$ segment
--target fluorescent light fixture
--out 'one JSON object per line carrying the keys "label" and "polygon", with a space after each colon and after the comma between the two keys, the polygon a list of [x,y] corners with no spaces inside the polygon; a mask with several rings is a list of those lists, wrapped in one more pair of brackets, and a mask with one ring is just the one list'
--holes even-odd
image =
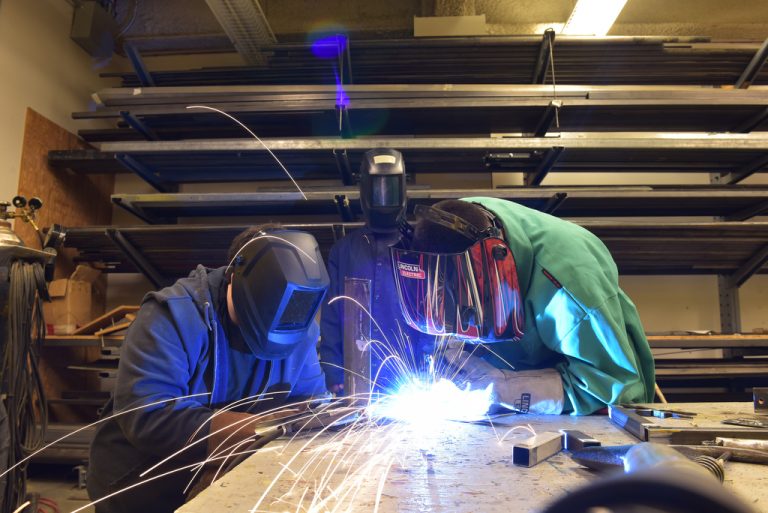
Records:
{"label": "fluorescent light fixture", "polygon": [[578,0],[569,18],[561,32],[562,34],[573,35],[582,35],[605,36],[619,15],[625,5],[627,0]]}

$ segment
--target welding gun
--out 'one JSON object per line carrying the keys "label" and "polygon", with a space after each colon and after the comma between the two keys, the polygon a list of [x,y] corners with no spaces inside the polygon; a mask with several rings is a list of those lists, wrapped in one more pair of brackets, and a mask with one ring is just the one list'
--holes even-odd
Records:
{"label": "welding gun", "polygon": [[[624,447],[620,459],[626,472],[595,481],[583,488],[570,492],[546,508],[544,513],[589,513],[597,510],[624,513],[643,511],[652,511],[662,513],[754,513],[753,509],[724,487],[713,485],[716,481],[711,477],[720,478],[713,470],[693,463],[671,447],[652,443],[642,443],[637,445]],[[583,450],[594,454],[605,453],[606,448],[594,447]],[[607,454],[612,458],[617,455],[618,451]]]}
{"label": "welding gun", "polygon": [[317,405],[311,405],[308,410],[296,414],[278,418],[270,421],[258,424],[254,432],[257,439],[238,455],[232,458],[225,468],[225,472],[227,472],[242,462],[250,455],[275,440],[284,436],[294,435],[304,432],[325,429],[337,430],[354,423],[358,420],[360,408],[348,406],[340,406],[335,403],[324,403]]}

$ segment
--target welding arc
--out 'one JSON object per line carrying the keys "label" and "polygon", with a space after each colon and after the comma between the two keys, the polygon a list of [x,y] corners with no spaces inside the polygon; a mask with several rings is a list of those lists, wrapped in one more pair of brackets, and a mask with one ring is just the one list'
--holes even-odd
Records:
{"label": "welding arc", "polygon": [[302,196],[304,200],[308,200],[306,196],[291,174],[279,159],[263,141],[251,130],[243,123],[233,116],[228,113],[214,107],[203,105],[190,105],[185,108],[188,109],[203,109],[216,112],[230,119],[236,123],[249,133],[253,138],[257,140],[274,159],[283,170],[296,187]]}

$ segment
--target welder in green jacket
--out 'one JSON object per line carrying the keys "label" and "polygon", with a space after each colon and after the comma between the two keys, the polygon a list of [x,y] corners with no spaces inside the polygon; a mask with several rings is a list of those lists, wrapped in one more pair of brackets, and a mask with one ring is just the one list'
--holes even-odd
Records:
{"label": "welder in green jacket", "polygon": [[449,376],[471,384],[473,389],[493,384],[495,402],[514,409],[539,413],[589,414],[609,404],[652,401],[654,392],[654,367],[651,352],[635,306],[619,286],[616,264],[602,241],[580,226],[505,200],[480,197],[441,201],[432,207],[417,206],[412,235],[391,251],[400,302],[407,322],[422,332],[444,336],[452,342],[443,345],[436,355]]}

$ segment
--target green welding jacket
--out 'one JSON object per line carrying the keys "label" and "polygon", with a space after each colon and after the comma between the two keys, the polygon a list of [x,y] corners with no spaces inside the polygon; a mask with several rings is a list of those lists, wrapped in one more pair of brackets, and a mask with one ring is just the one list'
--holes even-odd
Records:
{"label": "green welding jacket", "polygon": [[566,400],[564,411],[580,415],[589,414],[609,404],[653,401],[655,375],[653,359],[636,307],[619,286],[617,268],[607,248],[596,236],[580,226],[506,200],[480,197],[462,199],[479,204],[495,214],[502,223],[506,240],[515,258],[525,311],[524,337],[518,341],[500,342],[488,347],[499,356],[490,355],[486,358],[498,368],[507,368],[509,363],[517,370],[553,367],[561,374]]}

